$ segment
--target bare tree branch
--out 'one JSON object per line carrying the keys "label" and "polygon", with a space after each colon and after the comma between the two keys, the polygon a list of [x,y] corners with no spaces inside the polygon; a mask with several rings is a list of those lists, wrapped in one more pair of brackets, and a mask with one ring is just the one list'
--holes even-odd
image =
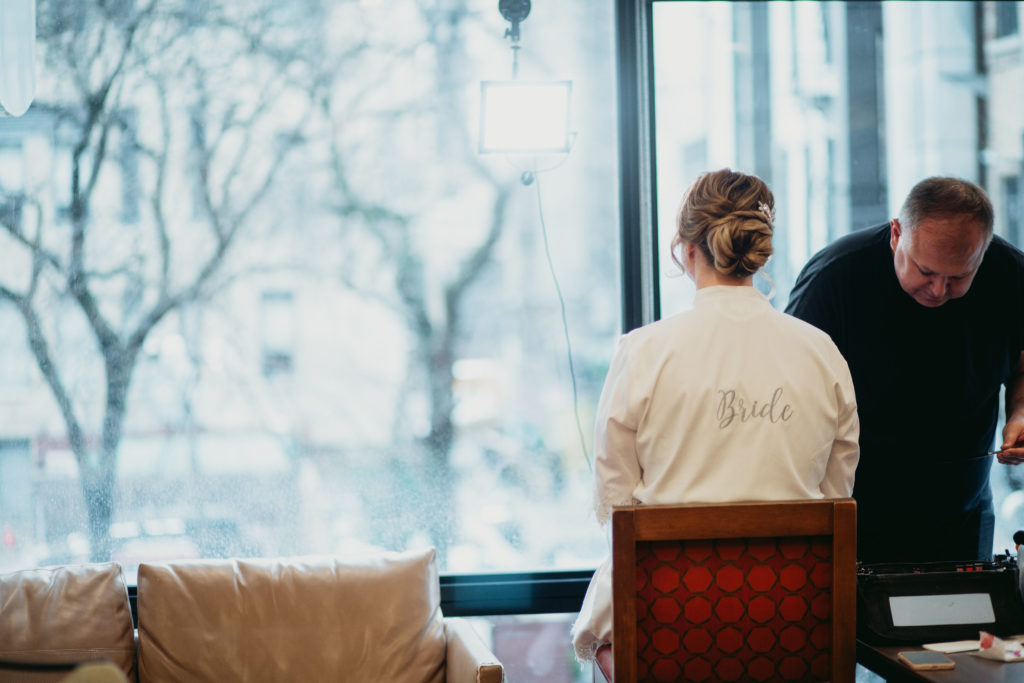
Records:
{"label": "bare tree branch", "polygon": [[41,258],[58,271],[63,270],[63,265],[57,255],[44,247],[41,242],[41,238],[43,227],[43,216],[41,206],[38,200],[28,195],[18,195],[16,200],[23,205],[27,204],[35,207],[36,221],[35,238],[31,239],[25,234],[20,225],[6,220],[0,220],[0,227],[18,243],[32,251],[35,257]]}
{"label": "bare tree branch", "polygon": [[152,155],[156,168],[155,184],[150,198],[159,248],[160,266],[160,274],[157,288],[159,297],[164,298],[169,290],[171,274],[171,244],[164,207],[164,194],[167,182],[171,117],[168,107],[167,94],[163,89],[157,89],[158,109],[160,114],[162,135],[160,149]]}
{"label": "bare tree branch", "polygon": [[85,442],[84,432],[74,410],[74,406],[69,393],[59,374],[40,322],[30,299],[0,285],[0,296],[12,302],[25,320],[28,343],[38,366],[53,394],[55,400],[68,429],[68,437],[75,451],[84,450]]}

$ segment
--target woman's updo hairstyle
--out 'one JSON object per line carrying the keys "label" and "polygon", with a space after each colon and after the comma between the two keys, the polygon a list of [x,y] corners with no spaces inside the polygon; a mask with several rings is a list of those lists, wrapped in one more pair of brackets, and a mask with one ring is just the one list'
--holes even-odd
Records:
{"label": "woman's updo hairstyle", "polygon": [[763,267],[772,253],[772,241],[774,210],[773,194],[764,182],[757,177],[725,169],[702,174],[688,190],[681,204],[677,218],[677,232],[672,242],[671,251],[673,260],[682,268],[678,247],[690,243],[698,245],[714,269],[724,275],[740,278],[751,276]]}

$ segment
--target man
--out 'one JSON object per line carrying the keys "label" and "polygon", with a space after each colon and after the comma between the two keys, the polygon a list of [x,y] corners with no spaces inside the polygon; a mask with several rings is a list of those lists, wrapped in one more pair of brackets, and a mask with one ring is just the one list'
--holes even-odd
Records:
{"label": "man", "polygon": [[992,559],[994,518],[989,476],[996,423],[1000,386],[1006,385],[1006,421],[998,461],[1017,465],[1024,456],[1024,253],[993,234],[993,209],[981,187],[957,178],[935,177],[921,181],[908,195],[896,220],[842,237],[810,259],[795,283],[786,311],[828,332],[847,360],[853,377],[861,423],[861,453],[853,493],[858,503],[858,557],[867,562]]}

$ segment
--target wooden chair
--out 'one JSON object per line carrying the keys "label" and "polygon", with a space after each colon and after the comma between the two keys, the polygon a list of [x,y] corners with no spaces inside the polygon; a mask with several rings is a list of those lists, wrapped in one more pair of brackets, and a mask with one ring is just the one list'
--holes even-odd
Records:
{"label": "wooden chair", "polygon": [[851,498],[809,501],[623,507],[612,510],[614,643],[614,679],[616,683],[643,681],[854,681],[856,654],[856,504]]}

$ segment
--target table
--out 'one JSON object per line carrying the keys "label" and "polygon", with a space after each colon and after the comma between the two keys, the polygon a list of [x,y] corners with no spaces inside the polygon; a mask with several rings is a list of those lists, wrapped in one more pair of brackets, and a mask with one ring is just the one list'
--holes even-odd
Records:
{"label": "table", "polygon": [[926,682],[953,683],[1024,682],[1024,662],[999,662],[978,657],[968,653],[960,653],[947,655],[956,662],[955,668],[950,670],[927,671],[913,670],[897,660],[897,653],[903,651],[922,650],[923,648],[909,645],[889,646],[876,646],[857,640],[857,662],[884,678],[890,683],[928,681]]}

